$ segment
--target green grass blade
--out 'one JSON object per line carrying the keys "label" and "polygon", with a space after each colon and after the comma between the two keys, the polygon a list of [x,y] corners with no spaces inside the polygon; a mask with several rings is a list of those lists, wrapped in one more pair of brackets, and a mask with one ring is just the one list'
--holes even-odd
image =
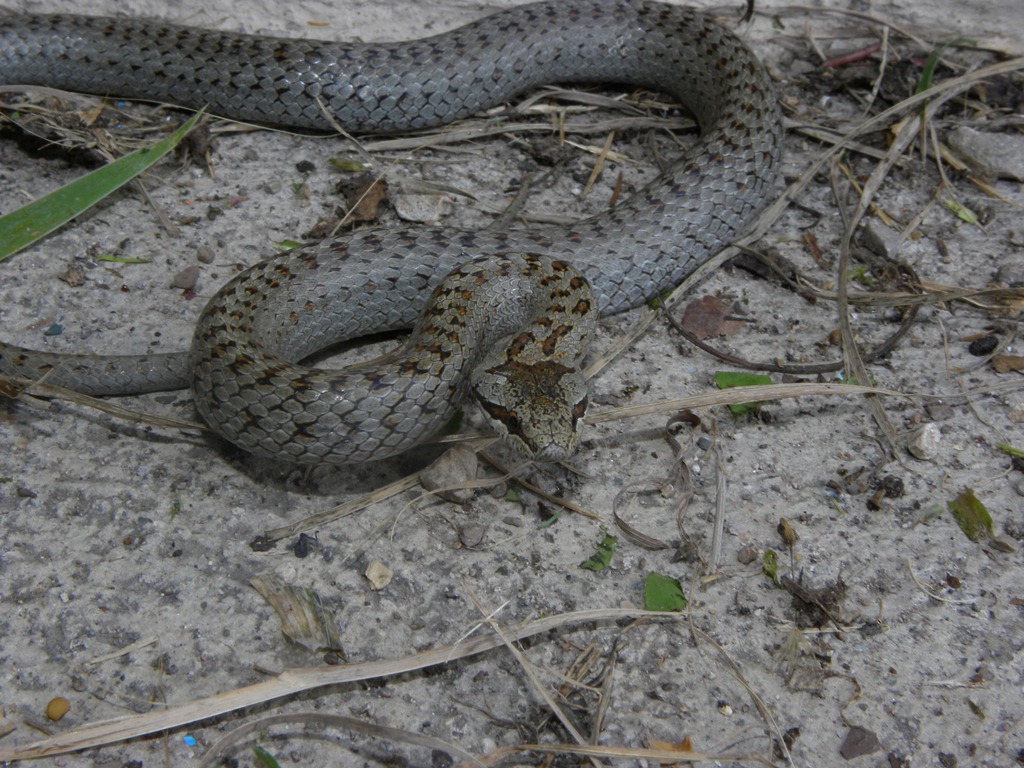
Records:
{"label": "green grass blade", "polygon": [[102,167],[0,218],[0,262],[43,237],[86,210],[146,170],[174,148],[196,124],[202,113],[198,113],[172,134],[148,148],[141,149]]}

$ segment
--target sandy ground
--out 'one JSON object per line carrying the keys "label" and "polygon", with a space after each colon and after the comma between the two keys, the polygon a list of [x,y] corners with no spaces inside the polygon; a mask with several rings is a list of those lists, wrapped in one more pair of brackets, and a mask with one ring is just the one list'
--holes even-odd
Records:
{"label": "sandy ground", "polygon": [[[934,459],[885,461],[884,441],[863,399],[813,396],[766,405],[760,416],[702,415],[717,433],[713,451],[689,450],[694,490],[687,508],[664,427],[672,412],[593,426],[571,466],[528,472],[534,482],[600,516],[600,521],[567,511],[547,525],[555,507],[526,492],[509,499],[504,482],[460,505],[407,492],[345,519],[314,527],[308,557],[296,557],[294,535],[267,552],[249,546],[257,536],[396,481],[423,463],[422,454],[367,467],[300,469],[247,456],[210,438],[136,426],[73,404],[0,401],[0,704],[14,730],[0,740],[0,750],[103,719],[179,704],[267,679],[268,670],[321,664],[324,656],[289,644],[271,607],[249,584],[259,574],[315,590],[332,613],[349,661],[395,658],[458,641],[490,610],[508,624],[573,610],[642,607],[646,575],[654,571],[679,579],[690,600],[687,622],[572,626],[537,638],[525,654],[588,738],[595,727],[597,694],[568,686],[560,676],[591,645],[598,659],[582,680],[606,688],[598,744],[641,747],[692,739],[693,748],[733,766],[744,754],[786,765],[776,741],[786,732],[795,766],[840,765],[840,749],[855,725],[878,735],[879,749],[850,763],[867,766],[1011,766],[1024,755],[1024,523],[1022,474],[996,444],[1024,445],[1024,393],[1012,389],[941,404],[890,398],[884,408],[900,437],[933,423],[940,437]],[[118,193],[93,212],[1,266],[0,315],[5,340],[69,351],[169,350],[184,347],[204,299],[234,272],[337,210],[336,140],[260,132],[223,134],[212,143],[214,173],[167,162],[146,182],[153,200],[181,230],[176,238],[163,231],[150,205],[131,190]],[[49,760],[63,766],[191,765],[226,731],[263,715],[298,712],[344,715],[432,736],[477,754],[524,741],[570,742],[511,653],[500,651],[375,683],[331,687],[155,736]],[[506,3],[316,2],[285,4],[263,0],[181,2],[172,11],[151,0],[79,0],[75,10],[163,16],[187,23],[310,36],[403,39],[456,26]],[[986,217],[984,227],[963,222],[941,205],[932,206],[899,254],[926,282],[971,287],[1024,284],[1020,183],[997,181],[1004,203],[957,179],[954,194]],[[821,57],[854,51],[876,40],[880,25],[831,13],[806,11],[761,17],[743,32],[777,75],[791,118],[844,130],[864,107],[817,69]],[[880,387],[946,395],[1019,383],[1019,374],[998,374],[967,352],[967,340],[992,328],[1011,338],[1018,320],[961,303],[925,306],[909,337],[868,371]],[[721,269],[690,295],[718,295],[745,323],[723,346],[750,359],[804,362],[834,359],[835,304],[809,300],[738,271]],[[480,202],[456,196],[448,223],[480,228],[513,198],[510,183],[534,166],[527,146],[501,138],[444,151],[385,152],[390,178],[422,178],[471,191]],[[732,368],[692,349],[660,321],[591,383],[595,401],[604,409],[710,391],[714,371]],[[451,753],[351,737],[346,730],[316,725],[264,728],[232,751],[233,765],[256,765],[251,745],[258,742],[285,765],[347,765],[353,761],[448,766]],[[1004,41],[1021,51],[1024,13],[1016,2],[910,3],[860,1],[823,4],[878,16],[934,40]],[[759,244],[780,251],[821,286],[834,282],[841,222],[825,172]],[[614,147],[638,161],[609,165],[586,201],[578,195],[594,161],[581,152],[557,182],[528,200],[525,211],[578,216],[600,209],[622,170],[629,190],[650,174],[654,163],[639,132],[622,136]],[[4,135],[0,208],[6,211],[82,173],[83,168],[56,153],[40,153]],[[894,172],[878,198],[899,229],[926,207],[938,184],[935,167],[917,154]],[[945,507],[968,487],[986,505],[1003,547],[969,541]],[[827,598],[846,585],[826,617],[816,616],[761,571],[765,551],[779,552],[779,571]],[[187,392],[123,399],[121,404],[179,418],[195,418]],[[893,311],[856,311],[854,331],[866,347],[894,330]],[[793,132],[785,161],[786,181],[796,178],[823,147]],[[578,568],[608,532],[619,539],[610,567],[598,573]],[[615,512],[671,548],[646,551],[615,528]],[[607,349],[640,319],[638,313],[605,322],[598,347]],[[724,517],[721,563],[707,574],[717,502]],[[201,269],[194,299],[170,287],[173,277],[191,265]],[[920,62],[907,61],[893,88],[900,98],[911,93]],[[389,585],[375,591],[363,573],[376,560],[394,573]],[[46,721],[43,708],[57,695],[69,699],[71,710],[58,724]],[[956,67],[990,63],[993,58],[948,50]],[[57,277],[75,263],[84,268],[85,284],[73,288]],[[18,10],[68,9],[48,0],[9,3]],[[784,517],[800,537],[790,551],[777,530]],[[862,181],[875,161],[855,154],[848,161]],[[100,254],[149,259],[144,265],[100,262]],[[973,104],[936,127],[975,119]],[[868,503],[885,482],[903,493]],[[928,54],[899,40],[900,57]],[[853,85],[864,94],[875,69]]]}

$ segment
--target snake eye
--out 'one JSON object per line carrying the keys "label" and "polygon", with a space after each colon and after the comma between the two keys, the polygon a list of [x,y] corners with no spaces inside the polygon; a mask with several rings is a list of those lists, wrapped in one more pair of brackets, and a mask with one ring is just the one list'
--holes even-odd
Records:
{"label": "snake eye", "polygon": [[477,398],[483,410],[493,419],[502,424],[509,434],[514,435],[521,436],[521,423],[520,419],[515,411],[507,409],[495,403],[487,401],[482,398]]}

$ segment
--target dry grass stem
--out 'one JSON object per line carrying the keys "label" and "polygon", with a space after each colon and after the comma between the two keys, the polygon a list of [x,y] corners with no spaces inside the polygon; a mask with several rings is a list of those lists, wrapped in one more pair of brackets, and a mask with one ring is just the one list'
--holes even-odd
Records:
{"label": "dry grass stem", "polygon": [[13,761],[68,753],[152,734],[208,719],[244,708],[323,687],[396,675],[477,655],[503,645],[564,627],[593,622],[645,619],[678,621],[679,615],[625,609],[599,609],[551,616],[504,629],[501,636],[494,633],[469,639],[454,645],[443,646],[401,658],[343,665],[287,669],[273,679],[210,697],[143,714],[103,721],[25,745],[0,749],[0,761]]}

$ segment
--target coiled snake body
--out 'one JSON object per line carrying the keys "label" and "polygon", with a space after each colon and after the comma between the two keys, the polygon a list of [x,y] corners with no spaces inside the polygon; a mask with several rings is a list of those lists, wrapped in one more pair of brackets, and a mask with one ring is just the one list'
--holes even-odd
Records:
{"label": "coiled snake body", "polygon": [[[469,372],[476,370],[475,396],[520,450],[551,460],[572,451],[587,399],[577,369],[595,318],[632,308],[681,281],[737,234],[762,205],[778,172],[782,130],[773,88],[760,62],[734,35],[693,10],[641,0],[550,0],[513,8],[436,37],[394,44],[354,44],[263,38],[124,19],[69,16],[0,16],[0,78],[4,82],[165,101],[245,120],[332,131],[324,110],[350,132],[392,132],[441,125],[497,104],[524,90],[553,81],[629,83],[669,93],[695,114],[702,136],[669,170],[626,203],[572,226],[476,233],[444,228],[370,229],[273,256],[236,276],[215,295],[201,314],[189,353],[141,356],[76,356],[36,352],[0,343],[0,373],[46,380],[91,394],[119,394],[191,386],[201,416],[227,439],[255,453],[309,463],[366,461],[395,454],[432,436],[446,423],[468,389]],[[421,321],[405,346],[379,360],[337,372],[305,367],[298,362],[326,346],[367,334],[409,327]]]}

